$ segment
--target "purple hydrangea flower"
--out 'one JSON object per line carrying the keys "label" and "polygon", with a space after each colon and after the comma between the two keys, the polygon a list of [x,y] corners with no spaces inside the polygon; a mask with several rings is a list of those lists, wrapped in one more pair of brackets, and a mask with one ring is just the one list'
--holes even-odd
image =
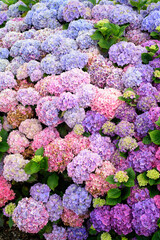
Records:
{"label": "purple hydrangea flower", "polygon": [[2,25],[6,20],[7,22],[7,17],[8,19],[6,12],[4,11],[0,11],[0,25]]}
{"label": "purple hydrangea flower", "polygon": [[91,35],[96,31],[93,29],[91,29],[87,31],[80,31],[78,34],[78,38],[77,36],[76,41],[77,43],[79,48],[83,50],[83,49],[87,49],[93,46],[96,46],[97,45],[97,41],[92,40],[91,37]]}
{"label": "purple hydrangea flower", "polygon": [[85,149],[86,150],[82,150],[75,158],[73,158],[72,162],[69,163],[67,167],[68,174],[71,178],[72,176],[73,181],[78,184],[82,184],[84,180],[85,181],[89,179],[89,177],[90,173],[94,172],[96,168],[102,165],[102,160],[100,156],[96,153],[94,153],[89,150]]}
{"label": "purple hydrangea flower", "polygon": [[71,128],[73,128],[76,124],[81,123],[82,123],[83,119],[84,121],[85,115],[85,110],[82,108],[78,107],[74,107],[74,108],[67,110],[64,114],[63,119],[64,117],[64,122]]}
{"label": "purple hydrangea flower", "polygon": [[103,115],[97,112],[91,111],[87,111],[85,118],[82,123],[82,124],[85,129],[85,131],[90,132],[92,133],[97,132],[101,129],[102,125],[107,121],[107,118]]}
{"label": "purple hydrangea flower", "polygon": [[115,117],[121,120],[126,120],[124,121],[132,122],[136,119],[137,115],[137,114],[134,107],[129,106],[127,103],[123,103],[125,104],[121,104],[116,110]]}
{"label": "purple hydrangea flower", "polygon": [[52,239],[59,240],[66,240],[67,238],[67,233],[66,229],[62,227],[58,227],[57,225],[53,225],[53,228],[52,233],[46,233],[42,235],[44,236],[46,240],[54,240]]}
{"label": "purple hydrangea flower", "polygon": [[87,31],[91,29],[93,29],[93,23],[90,22],[90,21],[82,19],[78,19],[80,20],[75,20],[71,22],[70,22],[69,26],[67,30],[67,34],[69,38],[71,38],[76,39],[78,35],[79,32],[83,30]]}
{"label": "purple hydrangea flower", "polygon": [[155,147],[146,145],[141,142],[138,143],[139,147],[139,150],[135,151],[133,151],[129,152],[128,160],[130,164],[130,166],[132,166],[135,171],[140,173],[151,169],[154,161],[155,161],[155,151],[156,153]]}
{"label": "purple hydrangea flower", "polygon": [[51,195],[48,201],[45,206],[46,206],[47,211],[49,215],[49,220],[53,222],[53,221],[57,221],[60,217],[63,211],[63,207],[61,197],[56,194],[52,194],[54,195]]}
{"label": "purple hydrangea flower", "polygon": [[141,54],[147,52],[147,50],[143,47],[139,46],[135,46],[135,44],[131,42],[129,42],[121,41],[111,46],[109,50],[109,58],[113,63],[117,63],[119,67],[120,66],[123,66],[127,64],[138,64],[142,62],[141,58]]}
{"label": "purple hydrangea flower", "polygon": [[58,109],[60,109],[62,111],[66,111],[67,109],[71,109],[77,106],[78,106],[78,98],[76,97],[77,96],[69,92],[64,92],[59,96],[58,103]]}
{"label": "purple hydrangea flower", "polygon": [[108,137],[102,137],[99,133],[96,133],[92,134],[89,138],[90,142],[90,146],[89,147],[93,152],[98,153],[101,157],[102,159],[106,160],[110,160],[111,157],[114,152],[115,148],[113,143],[112,143],[110,138]]}
{"label": "purple hydrangea flower", "polygon": [[71,184],[66,190],[64,195],[63,196],[63,206],[64,206],[68,209],[72,210],[74,212],[78,215],[83,215],[87,213],[88,209],[91,205],[92,198],[90,194],[83,188],[79,186],[75,185],[77,184]]}
{"label": "purple hydrangea flower", "polygon": [[157,222],[160,216],[159,210],[156,206],[153,199],[144,199],[146,200],[142,201],[136,203],[132,205],[132,214],[133,218],[132,223],[133,228],[138,235],[143,235],[147,237],[149,236],[156,231],[158,227]]}
{"label": "purple hydrangea flower", "polygon": [[159,106],[157,104],[157,102],[154,96],[152,95],[148,96],[145,96],[138,99],[137,108],[138,109],[143,112],[149,111],[151,107],[155,107]]}
{"label": "purple hydrangea flower", "polygon": [[68,236],[68,240],[86,240],[88,238],[88,234],[85,227],[76,228],[72,227],[69,227],[67,230]]}
{"label": "purple hydrangea flower", "polygon": [[14,78],[14,74],[13,76],[12,72],[8,71],[4,72],[0,72],[0,91],[1,91],[5,89],[14,88],[17,84],[16,80]]}
{"label": "purple hydrangea flower", "polygon": [[111,209],[110,213],[111,215],[111,226],[116,233],[120,235],[122,234],[126,235],[132,232],[132,223],[131,225],[132,217],[132,212],[130,207],[126,204],[118,204],[112,208]]}
{"label": "purple hydrangea flower", "polygon": [[32,197],[33,198],[37,201],[41,201],[45,203],[48,201],[50,192],[52,190],[47,186],[49,185],[38,183],[37,183],[33,185],[30,190],[30,194]]}
{"label": "purple hydrangea flower", "polygon": [[92,222],[93,226],[96,230],[97,231],[99,232],[103,231],[108,232],[111,230],[111,220],[110,207],[108,206],[101,206],[103,207],[98,207],[93,210],[90,214],[90,221]]}
{"label": "purple hydrangea flower", "polygon": [[9,54],[9,50],[6,48],[4,48],[0,47],[0,59],[4,59],[8,58]]}
{"label": "purple hydrangea flower", "polygon": [[79,107],[80,106],[84,108],[88,107],[89,106],[90,106],[92,99],[94,99],[95,94],[96,96],[96,87],[91,84],[84,84],[86,83],[82,84],[78,87],[76,89],[76,95],[78,99],[79,103]]}
{"label": "purple hydrangea flower", "polygon": [[149,130],[154,130],[154,122],[153,124],[150,118],[150,115],[148,111],[145,112],[145,113],[138,115],[137,116],[135,122],[135,129],[138,135],[142,137],[145,137],[147,134]]}
{"label": "purple hydrangea flower", "polygon": [[132,123],[130,123],[127,121],[122,120],[121,122],[116,125],[115,130],[114,132],[121,137],[124,137],[129,135],[130,136],[134,136],[134,124]]}
{"label": "purple hydrangea flower", "polygon": [[147,188],[141,188],[143,189],[139,188],[139,186],[137,185],[131,188],[131,193],[129,197],[127,198],[127,202],[130,207],[134,204],[138,202],[143,201],[146,199],[150,198],[149,191]]}
{"label": "purple hydrangea flower", "polygon": [[40,95],[39,94],[34,88],[30,87],[28,88],[20,88],[17,92],[17,100],[23,104],[24,106],[27,105],[36,105],[39,99],[40,99]]}
{"label": "purple hydrangea flower", "polygon": [[143,19],[141,27],[142,30],[150,32],[155,31],[156,27],[160,25],[160,11],[158,10],[154,10],[156,11],[152,11],[148,16]]}
{"label": "purple hydrangea flower", "polygon": [[63,10],[63,18],[66,22],[70,22],[74,20],[80,18],[78,17],[83,17],[86,11],[85,6],[83,5],[84,4],[76,0],[72,1],[70,1],[70,2],[66,4]]}
{"label": "purple hydrangea flower", "polygon": [[39,60],[40,58],[41,43],[39,41],[30,39],[25,39],[27,40],[22,40],[22,42],[21,46],[19,50],[19,54],[17,55],[19,55],[27,62],[29,62],[31,60]]}

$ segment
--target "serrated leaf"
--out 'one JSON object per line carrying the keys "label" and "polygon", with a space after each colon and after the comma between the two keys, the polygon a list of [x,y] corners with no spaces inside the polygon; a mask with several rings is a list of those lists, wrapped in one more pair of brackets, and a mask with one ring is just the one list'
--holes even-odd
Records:
{"label": "serrated leaf", "polygon": [[34,173],[36,173],[40,171],[40,167],[39,163],[35,162],[31,160],[29,163],[27,163],[24,169],[26,173],[30,175]]}
{"label": "serrated leaf", "polygon": [[43,156],[44,152],[44,148],[42,147],[38,149],[37,149],[35,153],[35,155],[39,155]]}
{"label": "serrated leaf", "polygon": [[108,182],[111,184],[116,184],[115,180],[114,179],[114,175],[111,175],[107,177],[106,180]]}
{"label": "serrated leaf", "polygon": [[160,118],[159,116],[158,121],[155,122],[156,125],[160,126]]}
{"label": "serrated leaf", "polygon": [[121,202],[121,197],[115,199],[111,198],[108,198],[108,195],[106,198],[106,204],[111,206],[115,206],[116,204]]}
{"label": "serrated leaf", "polygon": [[127,187],[123,189],[122,190],[121,196],[122,200],[125,200],[129,197],[131,192],[130,188]]}
{"label": "serrated leaf", "polygon": [[54,191],[54,189],[58,186],[59,176],[55,173],[52,174],[52,175],[48,177],[47,181],[47,185]]}
{"label": "serrated leaf", "polygon": [[30,10],[31,9],[27,7],[22,5],[19,5],[18,9],[23,12],[26,12]]}
{"label": "serrated leaf", "polygon": [[98,30],[97,30],[90,36],[92,40],[98,40],[103,39],[103,37],[100,31]]}
{"label": "serrated leaf", "polygon": [[152,142],[150,136],[148,135],[144,137],[142,141],[145,145],[146,143],[146,145],[151,143]]}
{"label": "serrated leaf", "polygon": [[126,183],[122,183],[127,187],[133,187],[135,184],[133,179],[129,178],[127,182]]}
{"label": "serrated leaf", "polygon": [[129,176],[130,179],[134,180],[136,175],[135,174],[134,170],[132,168],[128,168],[126,171],[128,176]]}
{"label": "serrated leaf", "polygon": [[0,132],[0,136],[2,137],[2,141],[6,142],[8,137],[8,132],[6,130],[2,128]]}
{"label": "serrated leaf", "polygon": [[160,145],[160,130],[152,130],[154,131],[150,131],[149,134],[150,137],[152,142],[157,145]]}
{"label": "serrated leaf", "polygon": [[110,189],[107,193],[108,198],[114,198],[115,199],[120,197],[121,195],[121,190],[117,188],[113,189]]}
{"label": "serrated leaf", "polygon": [[11,216],[10,218],[9,216],[9,219],[8,224],[10,228],[11,229],[14,223]]}
{"label": "serrated leaf", "polygon": [[155,180],[151,179],[148,180],[148,181],[150,185],[151,186],[155,184]]}
{"label": "serrated leaf", "polygon": [[9,148],[9,146],[7,142],[0,142],[0,152],[3,152],[4,153],[5,151],[6,153]]}
{"label": "serrated leaf", "polygon": [[151,61],[153,58],[150,54],[146,53],[142,53],[141,56],[142,61],[144,64],[148,64],[150,60]]}

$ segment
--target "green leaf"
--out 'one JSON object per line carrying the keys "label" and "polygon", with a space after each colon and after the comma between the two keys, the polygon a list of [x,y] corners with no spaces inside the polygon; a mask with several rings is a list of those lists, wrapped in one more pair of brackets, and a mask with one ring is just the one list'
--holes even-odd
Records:
{"label": "green leaf", "polygon": [[84,131],[83,136],[87,137],[91,136],[91,133],[87,132],[85,132]]}
{"label": "green leaf", "polygon": [[148,135],[144,137],[142,141],[144,144],[150,144],[152,142],[150,136]]}
{"label": "green leaf", "polygon": [[114,198],[115,199],[120,197],[121,195],[121,190],[117,188],[113,189],[110,189],[107,193],[108,198]]}
{"label": "green leaf", "polygon": [[44,152],[44,148],[42,147],[38,149],[37,150],[35,153],[35,155],[39,155],[43,156]]}
{"label": "green leaf", "polygon": [[30,8],[22,5],[19,5],[18,9],[21,11],[22,11],[26,12],[30,10]]}
{"label": "green leaf", "polygon": [[126,183],[122,183],[127,187],[133,187],[135,184],[133,179],[129,178],[127,182]]}
{"label": "green leaf", "polygon": [[7,142],[0,142],[0,152],[4,152],[3,153],[7,151],[9,148],[9,146]]}
{"label": "green leaf", "polygon": [[160,240],[160,230],[157,230],[159,231],[155,232],[152,238],[152,240]]}
{"label": "green leaf", "polygon": [[118,99],[124,101],[126,101],[126,98],[122,97],[124,96],[119,96]]}
{"label": "green leaf", "polygon": [[45,171],[49,170],[48,169],[48,157],[43,157],[42,161],[40,163],[40,168],[44,170]]}
{"label": "green leaf", "polygon": [[11,216],[10,218],[9,216],[9,219],[8,224],[10,228],[11,229],[14,223]]}
{"label": "green leaf", "polygon": [[147,187],[149,191],[150,197],[153,198],[154,196],[159,194],[159,190],[158,190],[156,185],[150,186],[148,185]]}
{"label": "green leaf", "polygon": [[123,152],[120,152],[119,156],[120,155],[122,157],[126,159],[128,154]]}
{"label": "green leaf", "polygon": [[158,121],[155,122],[156,125],[160,126],[160,118],[159,116]]}
{"label": "green leaf", "polygon": [[96,233],[98,232],[94,229],[90,228],[89,230],[89,234],[92,235],[98,234]]}
{"label": "green leaf", "polygon": [[96,0],[87,0],[90,2],[94,5],[96,5]]}
{"label": "green leaf", "polygon": [[116,204],[121,202],[121,197],[115,199],[113,198],[108,198],[108,195],[106,198],[106,204],[112,206],[116,205]]}
{"label": "green leaf", "polygon": [[31,0],[21,0],[25,5],[29,6],[29,5],[31,2]]}
{"label": "green leaf", "polygon": [[151,179],[148,180],[148,181],[150,185],[151,186],[155,184],[155,180]]}
{"label": "green leaf", "polygon": [[107,177],[106,180],[108,182],[111,184],[116,184],[115,180],[114,179],[114,175],[111,175]]}
{"label": "green leaf", "polygon": [[36,173],[40,171],[40,167],[39,163],[35,162],[31,160],[29,163],[27,163],[24,169],[26,173],[32,175],[30,174]]}
{"label": "green leaf", "polygon": [[123,35],[126,28],[127,27],[131,24],[127,24],[125,25],[120,27],[119,32],[119,37]]}
{"label": "green leaf", "polygon": [[148,64],[150,60],[151,61],[153,58],[150,54],[146,53],[142,53],[141,56],[142,61],[144,64]]}
{"label": "green leaf", "polygon": [[150,131],[149,134],[150,137],[152,142],[157,145],[160,145],[160,130],[152,130],[154,131]]}
{"label": "green leaf", "polygon": [[103,39],[103,36],[99,30],[97,30],[90,36],[92,40],[98,40]]}
{"label": "green leaf", "polygon": [[0,120],[3,125],[4,120],[2,116],[0,116]]}
{"label": "green leaf", "polygon": [[37,181],[38,177],[38,175],[36,174],[32,174],[27,181],[27,182],[32,183],[36,181]]}
{"label": "green leaf", "polygon": [[0,162],[2,160],[4,153],[0,152]]}
{"label": "green leaf", "polygon": [[0,227],[3,227],[4,223],[3,214],[4,213],[0,214]]}
{"label": "green leaf", "polygon": [[69,25],[69,23],[65,23],[64,25],[63,23],[63,30],[67,30]]}
{"label": "green leaf", "polygon": [[129,176],[130,179],[134,180],[136,175],[135,174],[134,170],[132,168],[128,168],[126,171],[128,176]]}
{"label": "green leaf", "polygon": [[121,194],[122,200],[126,200],[130,195],[131,192],[130,187],[125,187],[127,188],[122,189],[122,193]]}
{"label": "green leaf", "polygon": [[48,177],[47,181],[47,185],[54,191],[54,189],[58,186],[59,176],[55,173],[52,174],[52,175]]}
{"label": "green leaf", "polygon": [[150,35],[152,37],[156,39],[160,38],[159,37],[159,33],[155,32],[151,32]]}
{"label": "green leaf", "polygon": [[0,132],[0,136],[2,137],[2,141],[6,142],[8,137],[8,132],[2,128]]}

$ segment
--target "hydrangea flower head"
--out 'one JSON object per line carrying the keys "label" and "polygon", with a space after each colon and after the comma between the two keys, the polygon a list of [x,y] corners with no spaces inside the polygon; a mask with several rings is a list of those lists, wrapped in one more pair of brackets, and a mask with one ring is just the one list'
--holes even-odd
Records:
{"label": "hydrangea flower head", "polygon": [[160,173],[155,169],[150,169],[152,170],[148,170],[146,176],[151,179],[156,180],[160,177]]}
{"label": "hydrangea flower head", "polygon": [[129,178],[127,174],[128,173],[123,171],[119,171],[115,174],[114,179],[116,181],[122,183],[123,182],[127,182]]}
{"label": "hydrangea flower head", "polygon": [[16,204],[11,202],[12,203],[7,204],[3,210],[3,214],[8,217],[11,217],[13,213],[15,208],[16,208]]}

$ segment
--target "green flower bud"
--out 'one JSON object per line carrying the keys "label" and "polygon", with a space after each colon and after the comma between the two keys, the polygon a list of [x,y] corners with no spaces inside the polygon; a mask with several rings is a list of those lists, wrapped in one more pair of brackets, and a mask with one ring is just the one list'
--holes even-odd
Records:
{"label": "green flower bud", "polygon": [[147,174],[147,177],[151,179],[156,180],[160,177],[160,173],[155,169],[151,169],[153,170],[148,170],[146,176]]}
{"label": "green flower bud", "polygon": [[105,199],[98,198],[94,198],[93,201],[93,206],[94,208],[99,207],[101,207],[105,205],[106,203]]}
{"label": "green flower bud", "polygon": [[148,184],[148,180],[145,179],[143,175],[144,174],[139,174],[137,177],[137,179],[139,186],[146,186]]}
{"label": "green flower bud", "polygon": [[44,158],[40,155],[35,155],[32,159],[32,161],[37,162],[39,162]]}
{"label": "green flower bud", "polygon": [[126,172],[122,171],[118,171],[115,175],[114,177],[115,181],[120,183],[125,182],[127,182],[129,178]]}

